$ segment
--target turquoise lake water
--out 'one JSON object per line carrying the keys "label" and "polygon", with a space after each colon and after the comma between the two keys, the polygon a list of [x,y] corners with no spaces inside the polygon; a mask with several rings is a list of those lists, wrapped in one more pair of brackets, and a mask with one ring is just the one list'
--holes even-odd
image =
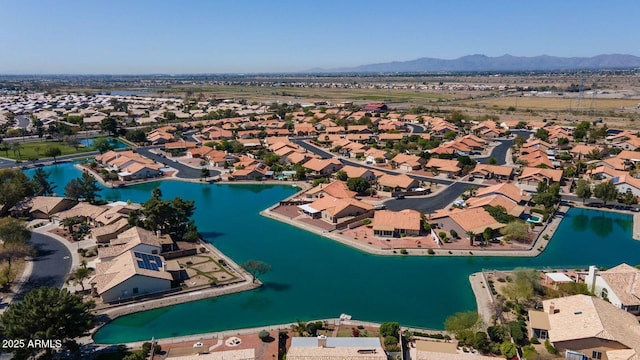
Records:
{"label": "turquoise lake water", "polygon": [[[120,149],[129,148],[129,146],[118,139],[116,138],[107,138],[108,142],[109,142],[113,149]],[[92,148],[93,144],[97,138],[90,138],[86,139],[83,139],[79,140],[80,144],[88,148]]]}
{"label": "turquoise lake water", "polygon": [[[545,252],[536,258],[445,257],[385,257],[366,254],[335,242],[259,215],[259,211],[294,193],[296,189],[290,186],[248,185],[222,185],[165,181],[118,189],[103,189],[102,199],[145,202],[154,187],[160,186],[164,199],[178,196],[196,201],[195,220],[203,236],[238,263],[251,259],[262,260],[272,265],[272,271],[263,277],[265,287],[252,291],[211,299],[197,301],[120,317],[99,330],[93,338],[99,343],[117,343],[218,331],[321,318],[336,318],[342,313],[351,314],[355,319],[379,322],[398,321],[404,325],[426,328],[442,328],[445,318],[454,312],[475,309],[475,301],[468,280],[469,274],[485,269],[509,269],[520,266],[562,268],[585,268],[589,265],[612,266],[625,262],[634,265],[640,263],[640,242],[631,238],[632,216],[591,210],[571,209],[565,217]],[[51,172],[51,180],[58,184],[57,192],[63,192],[64,184],[80,174],[70,163],[44,168]]]}

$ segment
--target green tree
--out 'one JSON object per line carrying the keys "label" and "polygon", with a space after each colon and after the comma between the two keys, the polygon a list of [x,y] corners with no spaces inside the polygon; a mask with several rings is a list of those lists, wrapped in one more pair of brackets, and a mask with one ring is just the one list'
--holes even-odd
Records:
{"label": "green tree", "polygon": [[[62,289],[42,287],[26,294],[23,301],[12,303],[0,317],[0,323],[5,338],[31,340],[58,339],[62,341],[64,347],[77,346],[74,339],[88,334],[89,330],[94,327],[94,318],[90,311],[96,306],[93,302],[83,302],[82,296],[71,294],[67,289]],[[15,358],[26,358],[42,351],[44,349],[22,347],[13,351]],[[51,349],[45,349],[49,357]]]}
{"label": "green tree", "polygon": [[486,243],[492,239],[493,237],[493,229],[489,227],[486,227],[483,232],[482,235],[484,242]]}
{"label": "green tree", "polygon": [[26,244],[29,240],[31,236],[31,231],[26,227],[26,223],[22,221],[12,218],[2,218],[0,221],[0,237],[4,244]]}
{"label": "green tree", "polygon": [[539,129],[538,129],[534,135],[537,138],[543,141],[547,141],[549,137],[549,132],[545,129],[541,128]]}
{"label": "green tree", "polygon": [[496,158],[492,157],[490,159],[489,157],[488,164],[493,165],[497,165],[497,161]]}
{"label": "green tree", "polygon": [[101,121],[100,127],[102,131],[105,131],[110,133],[110,134],[115,136],[118,132],[118,122],[116,118],[109,116]]}
{"label": "green tree", "polygon": [[83,199],[91,203],[95,202],[96,198],[100,196],[98,193],[100,190],[96,179],[91,175],[83,171],[81,177],[70,180],[65,187],[65,196],[77,200]]}
{"label": "green tree", "polygon": [[348,176],[346,172],[342,170],[341,170],[336,173],[336,178],[341,181],[346,181],[348,180]]}
{"label": "green tree", "polygon": [[381,337],[393,336],[397,338],[398,338],[399,331],[400,327],[398,322],[386,322],[382,323],[379,329]]}
{"label": "green tree", "polygon": [[444,139],[447,140],[451,140],[455,139],[455,138],[457,134],[455,131],[447,131],[443,136]]}
{"label": "green tree", "polygon": [[64,136],[63,140],[67,145],[73,147],[77,150],[78,149],[80,145],[80,141],[78,139],[75,135]]}
{"label": "green tree", "polygon": [[585,200],[591,198],[592,194],[591,186],[590,186],[589,182],[583,179],[579,179],[577,183],[575,191],[576,195],[577,196],[582,199],[583,199],[583,205],[585,202]]}
{"label": "green tree", "polygon": [[201,180],[206,180],[210,175],[210,170],[208,168],[204,167],[201,168],[200,176]]}
{"label": "green tree", "polygon": [[500,345],[500,350],[503,356],[504,355],[507,359],[511,359],[514,358],[517,354],[517,348],[516,344],[510,341],[506,341]]}
{"label": "green tree", "polygon": [[529,240],[529,226],[525,222],[520,220],[516,220],[509,223],[507,225],[500,229],[501,234],[505,236],[505,240],[509,241],[513,241],[522,242]]}
{"label": "green tree", "polygon": [[62,154],[62,153],[61,149],[55,146],[51,146],[46,149],[44,153],[44,156],[48,157],[52,157],[54,159],[54,163],[56,163],[56,158]]}
{"label": "green tree", "polygon": [[456,337],[461,337],[462,332],[471,330],[472,331],[479,330],[481,323],[478,313],[475,311],[468,311],[466,312],[459,312],[452,315],[446,318],[444,325],[446,331],[452,333],[456,335]]}
{"label": "green tree", "polygon": [[594,187],[593,193],[596,198],[603,201],[606,205],[608,201],[615,200],[618,196],[618,191],[615,185],[612,181],[607,180],[602,182]]}
{"label": "green tree", "polygon": [[366,192],[371,186],[371,184],[365,179],[361,177],[356,177],[358,178],[352,178],[347,181],[347,185],[349,189],[349,190],[354,191],[361,195],[366,193]]}
{"label": "green tree", "polygon": [[74,271],[72,275],[74,283],[79,285],[81,286],[83,293],[85,289],[83,281],[88,278],[91,274],[91,269],[87,267],[87,263],[83,260],[78,268]]}
{"label": "green tree", "polygon": [[27,175],[18,169],[5,169],[0,171],[0,214],[5,215],[10,208],[34,193],[33,184],[27,176]]}
{"label": "green tree", "polygon": [[179,197],[175,197],[172,201],[160,199],[161,193],[156,187],[151,199],[144,203],[140,212],[144,215],[143,227],[152,231],[160,231],[164,234],[168,234],[178,240],[193,241],[197,240],[198,236],[197,228],[194,222],[191,218],[195,210],[195,202],[184,200]]}
{"label": "green tree", "polygon": [[113,148],[112,144],[107,140],[109,139],[102,137],[104,138],[99,138],[94,141],[92,145],[93,149],[97,151],[101,154],[113,149]]}
{"label": "green tree", "polygon": [[132,142],[139,143],[143,143],[147,140],[146,135],[146,133],[141,129],[137,129],[135,130],[128,130],[125,135],[126,139]]}
{"label": "green tree", "polygon": [[46,171],[41,168],[37,168],[34,173],[32,179],[34,191],[34,195],[41,196],[47,196],[53,194],[53,189],[54,191],[55,185],[50,184],[49,179],[50,173]]}
{"label": "green tree", "polygon": [[536,291],[540,291],[541,286],[540,285],[538,272],[534,269],[516,268],[513,273],[512,277],[512,281],[504,286],[502,291],[505,296],[506,297],[519,303],[529,301],[533,296]]}
{"label": "green tree", "polygon": [[252,282],[256,283],[254,282],[261,276],[265,274],[271,270],[271,265],[270,265],[258,260],[249,260],[242,265],[244,269],[248,271],[252,276]]}
{"label": "green tree", "polygon": [[258,333],[259,340],[266,341],[270,337],[270,333],[268,331],[264,330],[263,330]]}

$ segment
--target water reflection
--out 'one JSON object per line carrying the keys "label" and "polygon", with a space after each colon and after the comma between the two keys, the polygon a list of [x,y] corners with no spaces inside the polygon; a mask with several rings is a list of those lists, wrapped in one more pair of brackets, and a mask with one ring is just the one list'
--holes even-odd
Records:
{"label": "water reflection", "polygon": [[576,231],[581,232],[585,231],[587,229],[587,225],[589,221],[589,217],[582,213],[571,217],[571,221],[572,229]]}
{"label": "water reflection", "polygon": [[613,230],[613,220],[609,217],[603,212],[598,216],[591,217],[589,221],[589,225],[594,234],[601,238],[606,238]]}

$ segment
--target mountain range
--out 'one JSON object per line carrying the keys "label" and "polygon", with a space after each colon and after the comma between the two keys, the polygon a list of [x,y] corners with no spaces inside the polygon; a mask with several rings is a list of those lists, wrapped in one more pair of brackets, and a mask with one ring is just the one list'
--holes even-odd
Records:
{"label": "mountain range", "polygon": [[413,60],[371,64],[348,68],[324,69],[315,68],[308,72],[335,72],[374,73],[457,72],[506,71],[566,70],[613,69],[640,68],[640,57],[622,54],[606,54],[589,57],[558,57],[545,55],[530,57],[513,56],[508,54],[496,57],[489,57],[485,55],[476,54],[453,59],[421,58]]}

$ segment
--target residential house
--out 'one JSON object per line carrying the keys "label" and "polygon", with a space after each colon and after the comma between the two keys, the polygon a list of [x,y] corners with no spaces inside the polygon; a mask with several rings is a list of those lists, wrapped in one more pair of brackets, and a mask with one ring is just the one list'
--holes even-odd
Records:
{"label": "residential house", "polygon": [[619,309],[613,304],[598,298],[585,295],[575,295],[542,301],[543,311],[529,311],[530,324],[529,329],[532,336],[542,340],[548,340],[560,353],[564,353],[567,358],[587,358],[603,360],[636,359],[640,358],[640,326],[636,317],[629,313]]}
{"label": "residential house", "polygon": [[53,215],[59,212],[67,210],[78,204],[74,200],[62,197],[46,196],[36,196],[26,202],[25,209],[28,210],[30,218],[35,219],[48,219]]}
{"label": "residential house", "polygon": [[374,235],[382,237],[399,237],[405,235],[413,235],[418,236],[420,233],[422,220],[420,212],[410,209],[406,209],[401,211],[379,210],[375,211],[374,217],[372,223]]}
{"label": "residential house", "polygon": [[240,169],[233,171],[232,175],[235,180],[262,180],[268,177],[272,177],[273,173],[267,165],[261,162],[260,162],[253,165]]}
{"label": "residential house", "polygon": [[96,218],[101,214],[107,210],[107,208],[102,206],[93,205],[86,202],[81,202],[76,205],[68,210],[62,211],[57,213],[52,216],[52,220],[60,222],[68,218],[73,218],[75,217],[87,220],[91,223],[94,223]]}
{"label": "residential house", "polygon": [[317,199],[321,198],[325,196],[330,196],[336,198],[354,198],[357,194],[356,192],[349,190],[345,182],[339,181],[334,181],[328,184],[321,184],[305,192],[305,197],[309,199]]}
{"label": "residential house", "polygon": [[307,215],[313,218],[320,219],[332,224],[338,224],[349,218],[361,216],[367,217],[373,215],[374,207],[373,205],[351,198],[343,198],[341,199],[330,196],[325,196],[309,204],[300,205],[298,206],[303,214]]}
{"label": "residential house", "polygon": [[207,154],[208,154],[212,151],[214,151],[214,149],[208,146],[200,146],[202,147],[191,148],[186,151],[186,156],[189,158],[206,158]]}
{"label": "residential house", "polygon": [[555,167],[553,163],[549,158],[547,152],[540,149],[537,149],[532,151],[525,154],[521,153],[517,160],[518,162],[530,167],[542,167],[553,168]]}
{"label": "residential house", "polygon": [[127,181],[136,180],[159,177],[163,175],[163,172],[161,170],[162,166],[155,164],[134,163],[125,167],[122,167],[120,172],[118,172],[118,178],[122,181]]}
{"label": "residential house", "polygon": [[475,197],[482,198],[480,197],[490,196],[498,194],[506,197],[518,204],[522,204],[523,202],[528,200],[528,197],[524,196],[522,190],[516,186],[510,183],[502,183],[486,187],[482,187],[477,190]]}
{"label": "residential house", "polygon": [[144,253],[131,250],[123,253],[109,261],[96,263],[96,273],[89,281],[92,287],[92,295],[100,297],[104,303],[116,302],[148,294],[164,292],[171,289],[173,280],[172,274],[165,270],[165,259],[159,255]]}
{"label": "residential house", "polygon": [[476,164],[475,168],[470,172],[470,176],[478,177],[484,179],[493,179],[493,178],[506,181],[513,178],[514,168],[507,166],[494,165],[486,164]]}
{"label": "residential house", "polygon": [[414,155],[404,154],[405,153],[400,153],[391,159],[393,165],[397,168],[401,170],[406,171],[417,170],[422,168],[426,161],[425,159]]}
{"label": "residential house", "polygon": [[104,226],[96,227],[91,230],[91,237],[98,243],[107,243],[111,240],[116,238],[121,233],[127,230],[129,227],[128,218],[120,218],[114,222]]}
{"label": "residential house", "polygon": [[607,301],[619,308],[635,315],[640,315],[640,270],[624,263],[607,270],[600,271],[594,266],[590,266],[588,274],[585,278],[585,283],[590,291],[598,297]]}
{"label": "residential house", "polygon": [[102,261],[108,261],[118,256],[123,253],[131,250],[151,254],[160,254],[164,248],[162,244],[173,240],[167,235],[160,235],[151,231],[144,229],[140,227],[134,226],[119,234],[115,238],[110,240],[110,246],[106,247],[100,247],[98,250],[98,258]]}
{"label": "residential house", "polygon": [[461,170],[459,162],[455,160],[442,159],[436,158],[430,158],[425,167],[431,170],[435,170],[440,173],[455,175],[459,174]]}
{"label": "residential house", "polygon": [[419,181],[404,174],[395,175],[389,174],[384,174],[378,178],[377,185],[378,183],[378,189],[386,192],[390,192],[392,196],[400,192],[408,192],[420,187]]}
{"label": "residential house", "polygon": [[334,173],[340,170],[343,166],[341,162],[337,159],[333,158],[329,159],[319,159],[313,158],[303,164],[303,168],[310,170],[312,175],[317,176],[329,176]]}
{"label": "residential house", "polygon": [[542,181],[546,182],[547,184],[558,183],[562,181],[562,170],[558,169],[552,169],[529,167],[523,167],[520,175],[518,178],[518,182],[524,184],[537,186],[538,183]]}
{"label": "residential house", "polygon": [[366,112],[374,112],[379,113],[386,112],[388,109],[387,105],[383,103],[369,103],[364,106],[363,109]]}
{"label": "residential house", "polygon": [[387,356],[377,337],[328,337],[321,335],[316,338],[310,337],[293,337],[291,340],[291,345],[287,353],[287,360],[309,360],[313,359],[334,360],[342,360],[346,359],[361,360],[386,360]]}
{"label": "residential house", "polygon": [[623,194],[630,193],[637,197],[640,197],[640,178],[635,178],[627,174],[615,177],[611,179],[619,193]]}
{"label": "residential house", "polygon": [[365,161],[369,164],[384,163],[388,160],[389,154],[389,153],[383,150],[374,148],[370,148],[364,152],[365,157]]}
{"label": "residential house", "polygon": [[360,177],[365,179],[369,181],[375,181],[377,177],[373,171],[367,168],[363,167],[358,167],[349,165],[345,165],[340,171],[344,171],[347,175],[348,178],[356,178]]}

